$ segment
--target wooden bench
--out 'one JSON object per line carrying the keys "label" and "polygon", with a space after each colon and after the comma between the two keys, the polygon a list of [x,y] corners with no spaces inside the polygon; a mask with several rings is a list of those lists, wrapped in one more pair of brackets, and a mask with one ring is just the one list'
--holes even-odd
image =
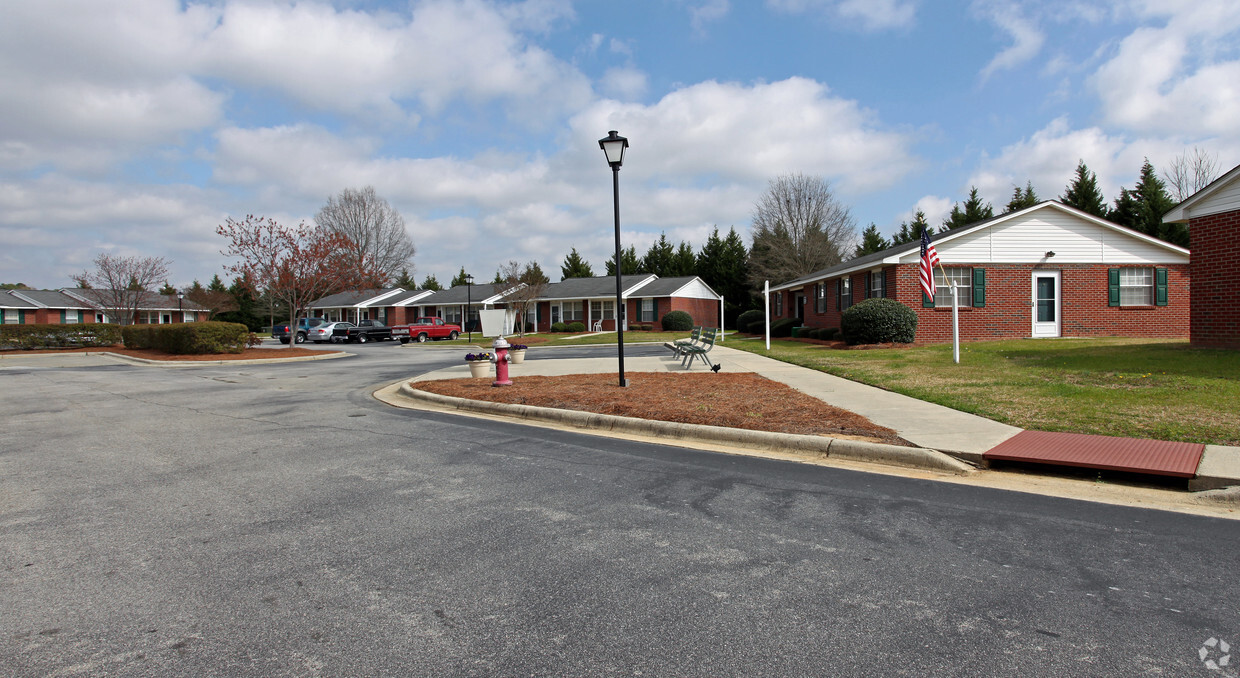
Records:
{"label": "wooden bench", "polygon": [[683,355],[681,350],[687,346],[696,346],[699,341],[702,328],[699,326],[692,329],[691,336],[687,339],[678,339],[664,344],[664,347],[670,349],[674,355],[679,356]]}
{"label": "wooden bench", "polygon": [[713,347],[717,333],[717,329],[712,328],[701,331],[701,340],[699,344],[691,346],[686,346],[682,351],[684,358],[681,364],[687,369],[691,369],[694,360],[699,358],[711,369],[717,372],[718,368],[717,365],[711,363],[707,355]]}

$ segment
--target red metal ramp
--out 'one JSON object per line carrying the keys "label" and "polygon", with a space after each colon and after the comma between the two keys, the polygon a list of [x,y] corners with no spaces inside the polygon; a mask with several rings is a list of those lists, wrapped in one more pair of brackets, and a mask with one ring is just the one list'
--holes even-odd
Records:
{"label": "red metal ramp", "polygon": [[1205,444],[1174,442],[1080,434],[1031,431],[1023,431],[983,454],[983,459],[995,461],[1015,461],[1149,474],[1185,478],[1195,477]]}

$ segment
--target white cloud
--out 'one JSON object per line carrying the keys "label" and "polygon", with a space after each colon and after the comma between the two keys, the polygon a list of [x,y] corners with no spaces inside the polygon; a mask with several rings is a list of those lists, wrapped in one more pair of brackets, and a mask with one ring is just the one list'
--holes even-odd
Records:
{"label": "white cloud", "polygon": [[1135,6],[1141,17],[1147,20],[1166,20],[1164,25],[1139,27],[1120,42],[1112,58],[1101,66],[1090,80],[1101,100],[1103,116],[1111,123],[1142,133],[1171,134],[1191,130],[1198,135],[1216,134],[1234,137],[1240,133],[1240,118],[1234,114],[1240,107],[1240,63],[1235,45],[1240,38],[1240,5],[1230,0],[1214,0],[1188,3],[1148,3]]}
{"label": "white cloud", "polygon": [[642,70],[630,67],[619,67],[610,69],[604,73],[600,85],[602,92],[611,97],[622,100],[639,100],[646,94],[648,87],[648,77]]}
{"label": "white cloud", "polygon": [[978,12],[990,20],[1011,38],[1013,44],[996,55],[981,71],[981,78],[984,82],[997,71],[1013,68],[1034,58],[1042,48],[1045,38],[1034,22],[1024,16],[1021,9],[1016,3],[1009,0],[976,0],[973,6],[974,11]]}
{"label": "white cloud", "polygon": [[702,33],[708,23],[720,20],[726,16],[730,10],[729,0],[699,0],[690,5],[689,9],[691,24],[695,32]]}
{"label": "white cloud", "polygon": [[833,16],[849,23],[859,25],[862,29],[872,31],[909,27],[914,23],[916,14],[916,3],[912,0],[767,0],[767,6],[775,10],[793,14],[820,13]]}

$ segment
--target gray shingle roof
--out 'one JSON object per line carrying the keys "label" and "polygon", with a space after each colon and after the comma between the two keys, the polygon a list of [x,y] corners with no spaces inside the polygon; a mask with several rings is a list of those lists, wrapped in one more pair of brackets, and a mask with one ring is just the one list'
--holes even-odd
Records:
{"label": "gray shingle roof", "polygon": [[502,295],[495,290],[495,285],[487,283],[469,286],[463,285],[435,292],[431,295],[416,302],[420,305],[442,306],[447,305],[461,305],[469,302],[474,304],[483,303],[494,303],[494,299]]}
{"label": "gray shingle roof", "polygon": [[[210,310],[196,304],[187,298],[180,299],[175,295],[162,295],[151,292],[144,292],[137,310],[178,310],[201,311]],[[61,291],[69,296],[78,295],[84,298],[89,302],[100,308],[106,306],[104,290],[74,288]]]}
{"label": "gray shingle roof", "polygon": [[58,290],[17,290],[16,296],[23,297],[42,307],[60,309],[87,309],[92,307],[88,304],[72,297]]}
{"label": "gray shingle roof", "polygon": [[[569,278],[556,283],[548,284],[540,299],[549,300],[570,300],[600,298],[614,298],[616,293],[615,276],[603,276],[588,278]],[[635,275],[621,275],[622,295],[627,297],[634,288],[650,278],[653,274],[639,274]]]}
{"label": "gray shingle roof", "polygon": [[[633,296],[646,297],[656,297],[669,296],[695,280],[699,280],[698,276],[680,276],[676,277],[659,278],[641,287],[633,293]],[[701,284],[705,285],[704,280]]]}
{"label": "gray shingle roof", "polygon": [[7,290],[0,290],[0,308],[17,309],[35,309],[39,306],[19,298],[13,295]]}
{"label": "gray shingle roof", "polygon": [[354,291],[347,291],[325,297],[315,301],[307,307],[316,309],[328,308],[353,307],[370,299],[400,288],[388,288],[386,289],[378,289]]}

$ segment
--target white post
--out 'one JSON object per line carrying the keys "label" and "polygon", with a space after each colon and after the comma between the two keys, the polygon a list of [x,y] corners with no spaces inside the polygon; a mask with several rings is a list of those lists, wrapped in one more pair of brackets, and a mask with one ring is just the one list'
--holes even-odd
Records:
{"label": "white post", "polygon": [[960,362],[959,330],[958,321],[958,300],[956,284],[953,281],[951,285],[952,297],[953,302],[952,313],[953,347],[953,362],[957,364]]}
{"label": "white post", "polygon": [[765,336],[765,346],[766,350],[770,351],[770,315],[769,292],[769,280],[764,282],[764,314]]}
{"label": "white post", "polygon": [[720,342],[724,342],[724,309],[725,305],[723,296],[721,295],[719,299],[720,307],[720,313],[719,334],[718,338]]}

